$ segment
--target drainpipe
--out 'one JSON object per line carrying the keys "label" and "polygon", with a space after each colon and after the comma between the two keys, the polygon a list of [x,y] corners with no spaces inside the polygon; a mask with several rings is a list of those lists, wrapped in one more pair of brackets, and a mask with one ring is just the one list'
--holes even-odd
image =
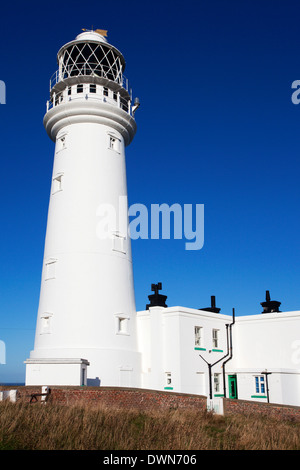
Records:
{"label": "drainpipe", "polygon": [[263,375],[265,375],[266,384],[267,398],[267,403],[269,403],[269,394],[268,379],[268,375],[269,375],[273,374],[271,372],[267,372],[267,370],[264,371],[260,373]]}
{"label": "drainpipe", "polygon": [[218,363],[228,357],[229,351],[228,331],[228,325],[230,329],[230,352],[231,356],[227,359],[227,361],[224,361],[223,366],[228,360],[232,358],[232,346],[231,327],[235,321],[234,308],[233,311],[233,320],[231,324],[226,324],[227,336],[227,354],[212,364],[207,362],[206,360],[203,356],[199,354],[200,357],[205,361],[208,366],[209,378],[209,396],[211,400],[212,398],[212,379],[211,375],[212,367],[214,366]]}
{"label": "drainpipe", "polygon": [[233,307],[232,312],[232,322],[229,326],[230,334],[230,355],[224,362],[222,367],[223,369],[223,382],[224,398],[226,398],[226,387],[225,370],[225,365],[228,361],[232,359],[233,355],[232,353],[233,349],[232,344],[232,326],[234,325],[235,321],[235,310]]}

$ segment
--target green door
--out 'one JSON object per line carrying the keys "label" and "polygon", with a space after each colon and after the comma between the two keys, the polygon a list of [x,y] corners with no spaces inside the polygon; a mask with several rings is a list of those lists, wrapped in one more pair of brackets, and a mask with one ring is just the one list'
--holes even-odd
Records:
{"label": "green door", "polygon": [[237,379],[236,375],[229,375],[228,378],[229,394],[229,398],[236,399],[237,399]]}

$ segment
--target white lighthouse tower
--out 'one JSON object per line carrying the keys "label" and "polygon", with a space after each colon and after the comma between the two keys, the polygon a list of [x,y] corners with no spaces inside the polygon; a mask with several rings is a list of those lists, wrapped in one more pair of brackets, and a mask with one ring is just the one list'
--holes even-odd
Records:
{"label": "white lighthouse tower", "polygon": [[123,75],[125,64],[122,54],[107,42],[105,30],[83,32],[60,49],[57,56],[59,69],[52,77],[50,85],[50,99],[44,119],[44,126],[49,136],[55,143],[55,150],[38,313],[34,348],[26,362],[26,385],[69,385],[140,386],[140,355],[137,350],[136,319],[130,239],[128,233],[127,185],[126,181],[125,148],[132,140],[136,131],[132,98],[127,79]]}

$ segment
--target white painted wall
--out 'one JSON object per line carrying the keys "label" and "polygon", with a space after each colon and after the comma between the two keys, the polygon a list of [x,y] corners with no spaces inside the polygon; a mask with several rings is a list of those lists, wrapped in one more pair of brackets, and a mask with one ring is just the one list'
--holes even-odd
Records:
{"label": "white painted wall", "polygon": [[51,385],[66,385],[77,386],[86,385],[86,373],[88,365],[87,361],[80,359],[63,359],[59,358],[47,359],[39,359],[38,360],[32,359],[28,359],[26,362],[26,385],[31,386],[39,385],[43,384],[48,386]]}
{"label": "white painted wall", "polygon": [[[213,390],[213,396],[223,394],[223,360],[227,353],[226,328],[232,321],[231,316],[181,307],[172,307],[166,308],[154,307],[146,311],[138,312],[137,316],[139,347],[142,357],[142,387],[161,390],[165,390],[165,372],[171,373],[172,379],[171,391],[209,395],[208,365],[199,357],[200,353],[210,365],[221,359],[219,363],[212,367],[212,385],[214,373],[220,374],[220,392],[216,394]],[[232,328],[233,338],[233,357],[226,365],[226,396],[229,398],[228,375],[235,374],[237,379],[238,398],[266,402],[267,398],[267,390],[259,395],[255,389],[255,376],[260,376],[264,370],[272,373],[268,375],[269,397],[270,402],[300,406],[300,312],[284,312],[240,317],[236,317]],[[203,341],[201,350],[195,349],[194,338],[194,326],[201,326],[203,330]],[[212,329],[218,329],[220,333],[219,351],[213,351],[212,336]]]}

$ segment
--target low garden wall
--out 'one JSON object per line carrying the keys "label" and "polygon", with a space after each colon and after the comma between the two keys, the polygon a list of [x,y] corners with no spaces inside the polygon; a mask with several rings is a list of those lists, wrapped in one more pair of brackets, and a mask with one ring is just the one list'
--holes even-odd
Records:
{"label": "low garden wall", "polygon": [[[84,403],[99,404],[110,407],[126,409],[136,409],[141,411],[145,411],[153,409],[192,409],[202,411],[207,410],[207,400],[206,396],[172,392],[130,388],[108,387],[64,387],[52,386],[48,400],[53,403],[64,404]],[[241,413],[246,415],[256,413],[262,415],[271,416],[281,419],[286,419],[294,421],[300,421],[300,407],[235,399],[229,399],[223,398],[223,409],[224,415],[235,415]],[[17,400],[21,400],[29,403],[33,395],[36,394],[36,398],[33,402],[41,400],[42,387],[25,386],[17,387],[0,386],[0,392],[6,390],[13,389],[17,390]]]}
{"label": "low garden wall", "polygon": [[[64,387],[52,386],[48,400],[54,403],[64,404],[83,403],[97,403],[118,408],[127,409],[132,408],[140,410],[161,409],[168,409],[172,408],[206,410],[206,397],[202,396],[182,393],[169,392],[129,388],[107,387]],[[39,394],[43,391],[41,387],[25,387],[15,387],[17,390],[17,397],[23,401],[30,401],[32,394]],[[1,391],[9,387],[0,387]],[[37,396],[39,401],[41,397]]]}
{"label": "low garden wall", "polygon": [[300,407],[294,406],[284,405],[269,403],[265,403],[247,400],[233,399],[223,399],[223,406],[225,415],[236,415],[237,413],[248,414],[254,414],[254,413],[278,418],[279,419],[286,419],[294,421],[300,421]]}

